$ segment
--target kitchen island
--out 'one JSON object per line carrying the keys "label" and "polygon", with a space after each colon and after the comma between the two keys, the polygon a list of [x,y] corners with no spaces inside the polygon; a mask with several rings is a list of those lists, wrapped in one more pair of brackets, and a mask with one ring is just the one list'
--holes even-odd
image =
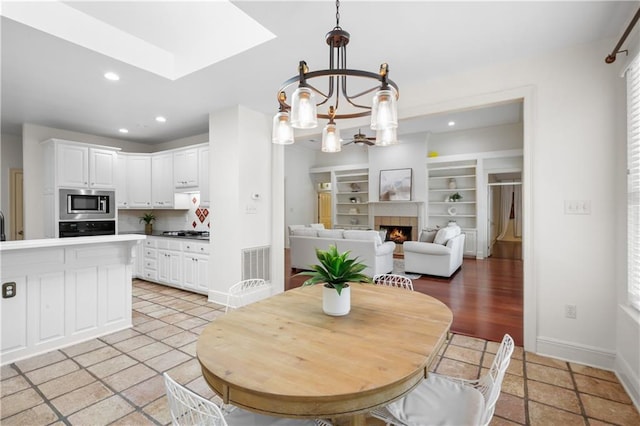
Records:
{"label": "kitchen island", "polygon": [[1,333],[0,352],[0,364],[6,364],[41,353],[73,344],[130,327],[132,323],[131,299],[133,262],[137,252],[136,247],[146,237],[142,235],[112,235],[69,238],[55,238],[0,242],[0,281],[2,285],[2,298],[0,302]]}

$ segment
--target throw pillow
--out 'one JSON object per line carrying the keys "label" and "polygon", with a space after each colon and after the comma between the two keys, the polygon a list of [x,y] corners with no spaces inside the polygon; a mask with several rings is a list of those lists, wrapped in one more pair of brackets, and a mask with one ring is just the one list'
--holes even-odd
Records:
{"label": "throw pillow", "polygon": [[310,228],[319,229],[325,229],[325,227],[323,223],[313,223],[309,225]]}
{"label": "throw pillow", "polygon": [[305,228],[305,225],[288,225],[289,235],[293,235],[293,231],[296,229],[300,229]]}
{"label": "throw pillow", "polygon": [[421,232],[419,239],[420,242],[424,242],[433,243],[436,235],[438,231],[437,229],[423,229]]}
{"label": "throw pillow", "polygon": [[387,231],[387,229],[379,229],[378,232],[380,236],[381,241],[383,241],[383,243],[386,239]]}
{"label": "throw pillow", "polygon": [[434,243],[439,244],[446,245],[449,240],[454,237],[460,234],[461,231],[459,227],[448,227],[443,228],[438,231],[434,239]]}

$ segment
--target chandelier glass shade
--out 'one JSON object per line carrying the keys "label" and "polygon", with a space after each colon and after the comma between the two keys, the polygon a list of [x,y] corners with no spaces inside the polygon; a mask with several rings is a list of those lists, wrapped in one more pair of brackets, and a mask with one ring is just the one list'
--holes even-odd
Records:
{"label": "chandelier glass shade", "polygon": [[341,151],[341,141],[340,132],[338,126],[332,121],[330,121],[323,130],[322,135],[322,146],[321,148],[322,152],[328,152],[332,153]]}
{"label": "chandelier glass shade", "polygon": [[[279,111],[273,119],[273,144],[290,144],[293,137],[293,129],[311,129],[317,127],[319,118],[329,120],[322,133],[322,152],[339,152],[341,148],[340,133],[335,120],[350,119],[371,116],[371,128],[377,131],[376,145],[386,146],[397,143],[396,130],[398,126],[397,113],[398,86],[388,78],[389,69],[387,63],[382,64],[378,73],[347,68],[346,59],[346,47],[351,36],[339,26],[339,0],[336,3],[336,25],[326,36],[326,42],[329,46],[329,68],[310,72],[305,61],[300,61],[297,75],[284,82],[278,92]],[[287,95],[291,91],[291,105],[287,101]],[[290,117],[289,121],[285,123],[285,117]],[[292,132],[281,130],[286,127]]]}

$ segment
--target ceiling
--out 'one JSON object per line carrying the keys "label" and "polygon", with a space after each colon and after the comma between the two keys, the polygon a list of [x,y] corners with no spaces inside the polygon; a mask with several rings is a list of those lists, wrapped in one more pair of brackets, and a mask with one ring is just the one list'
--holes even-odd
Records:
{"label": "ceiling", "polygon": [[[208,114],[238,104],[271,115],[277,111],[277,90],[283,81],[296,74],[297,63],[304,58],[312,70],[326,67],[329,55],[323,36],[336,25],[334,1],[236,1],[230,3],[219,0],[206,2],[3,2],[1,28],[1,133],[20,134],[23,122],[151,144],[208,132]],[[420,82],[499,62],[510,62],[549,51],[606,38],[618,40],[638,7],[638,1],[501,2],[343,1],[340,7],[340,26],[351,34],[348,67],[376,72],[382,62],[389,62],[391,78],[399,85],[401,95]],[[401,120],[398,133],[401,140],[430,133],[521,121],[521,104],[509,104],[471,111],[434,115],[423,119]],[[102,75],[109,70],[120,74],[119,82],[107,81]],[[158,115],[166,117],[166,123],[155,122]],[[117,130],[126,127],[130,132],[123,136]],[[446,123],[452,120],[458,124],[450,128]]]}

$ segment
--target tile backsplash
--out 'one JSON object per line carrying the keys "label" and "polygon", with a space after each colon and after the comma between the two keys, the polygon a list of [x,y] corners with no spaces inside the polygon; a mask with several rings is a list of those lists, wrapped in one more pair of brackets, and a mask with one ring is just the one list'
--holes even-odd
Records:
{"label": "tile backsplash", "polygon": [[145,212],[152,211],[156,218],[154,225],[154,231],[168,231],[185,230],[210,231],[210,209],[205,207],[200,207],[200,197],[198,193],[189,194],[189,206],[188,210],[166,210],[160,209],[136,210],[120,209],[118,212],[118,228],[119,232],[144,232],[144,223],[140,223],[139,219]]}

